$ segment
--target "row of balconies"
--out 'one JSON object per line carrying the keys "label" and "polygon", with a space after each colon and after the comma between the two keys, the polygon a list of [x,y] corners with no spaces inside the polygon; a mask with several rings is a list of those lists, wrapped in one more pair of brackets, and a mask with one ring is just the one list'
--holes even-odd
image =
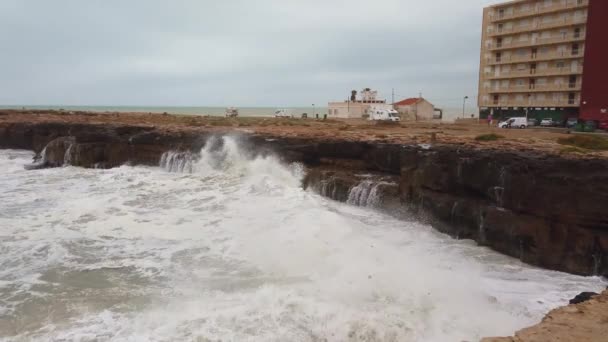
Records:
{"label": "row of balconies", "polygon": [[583,70],[583,66],[578,66],[574,67],[555,67],[543,69],[536,69],[530,68],[523,70],[517,70],[503,71],[499,73],[485,72],[485,79],[506,79],[522,77],[531,77],[550,76],[573,75],[577,75],[582,74]]}
{"label": "row of balconies", "polygon": [[516,34],[521,33],[533,31],[545,30],[563,27],[572,26],[583,24],[587,23],[587,19],[586,15],[581,17],[571,17],[554,20],[547,22],[541,22],[525,25],[516,25],[512,27],[508,28],[503,27],[501,28],[491,28],[489,34],[491,37],[495,36]]}
{"label": "row of balconies", "polygon": [[538,61],[538,62],[555,60],[570,59],[582,58],[584,55],[584,49],[581,49],[577,51],[562,51],[550,53],[535,53],[537,54],[528,53],[523,55],[519,55],[513,54],[513,55],[490,58],[486,58],[486,64],[491,65],[512,64],[517,63],[534,62]]}
{"label": "row of balconies", "polygon": [[493,42],[488,45],[488,49],[492,51],[536,46],[556,44],[564,43],[581,42],[585,40],[585,36],[581,33],[577,34],[569,34],[561,35],[557,37],[548,37],[544,38],[540,37],[536,37],[528,40],[513,40],[509,42]]}
{"label": "row of balconies", "polygon": [[589,0],[564,0],[559,3],[548,6],[545,6],[539,3],[532,8],[525,9],[523,8],[513,8],[513,12],[501,12],[499,7],[494,9],[495,13],[489,13],[489,19],[493,22],[508,21],[517,18],[530,17],[535,16],[568,10],[587,7],[589,4]]}
{"label": "row of balconies", "polygon": [[501,93],[526,93],[549,92],[565,92],[572,91],[576,92],[581,90],[581,82],[568,82],[570,83],[548,84],[534,84],[510,85],[506,86],[500,85],[484,89],[488,93],[494,94]]}
{"label": "row of balconies", "polygon": [[497,101],[492,100],[488,101],[482,101],[479,103],[480,107],[532,107],[537,108],[544,107],[542,108],[561,107],[576,107],[580,106],[580,97],[575,97],[574,99],[570,98],[548,99],[537,99],[533,98],[520,100],[516,99],[506,99],[508,100],[501,99]]}

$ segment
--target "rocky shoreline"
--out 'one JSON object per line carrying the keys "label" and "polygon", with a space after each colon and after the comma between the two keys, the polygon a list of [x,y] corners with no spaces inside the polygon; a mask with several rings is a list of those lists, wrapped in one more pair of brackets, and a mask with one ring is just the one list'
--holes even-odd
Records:
{"label": "rocky shoreline", "polygon": [[[210,137],[225,134],[238,134],[252,154],[275,153],[288,162],[302,162],[310,168],[303,186],[316,188],[324,195],[343,202],[348,201],[349,191],[365,181],[383,183],[374,189],[378,208],[397,213],[404,211],[427,219],[439,230],[457,238],[474,240],[483,245],[533,265],[576,274],[608,276],[608,214],[605,209],[608,198],[608,160],[601,158],[565,158],[540,152],[508,150],[500,151],[442,143],[428,144],[404,144],[298,136],[294,137],[227,128],[171,129],[145,125],[50,122],[0,122],[0,148],[28,149],[45,155],[33,167],[56,167],[66,163],[83,167],[110,168],[126,164],[158,165],[163,153],[170,151],[199,151]],[[364,180],[356,174],[372,176]]]}
{"label": "rocky shoreline", "polygon": [[[252,154],[276,154],[286,162],[302,162],[309,169],[302,185],[335,200],[378,209],[394,215],[414,215],[455,238],[475,240],[480,244],[537,266],[576,274],[608,276],[608,212],[604,209],[608,199],[608,158],[569,158],[540,151],[517,149],[500,150],[439,141],[420,142],[358,139],[277,132],[267,128],[201,127],[70,121],[28,120],[29,116],[23,115],[22,119],[0,121],[0,148],[33,150],[39,156],[30,168],[58,167],[67,164],[90,168],[111,168],[126,164],[158,165],[166,153],[175,151],[174,157],[194,155],[213,137],[229,134],[238,136],[245,150]],[[544,341],[565,329],[570,330],[571,336],[607,336],[605,331],[598,335],[608,324],[604,314],[608,305],[608,292],[587,302],[551,312],[539,326],[524,330],[511,338],[490,339],[485,341]],[[596,335],[575,335],[581,329]],[[567,341],[593,341],[598,339],[577,339],[573,337]]]}

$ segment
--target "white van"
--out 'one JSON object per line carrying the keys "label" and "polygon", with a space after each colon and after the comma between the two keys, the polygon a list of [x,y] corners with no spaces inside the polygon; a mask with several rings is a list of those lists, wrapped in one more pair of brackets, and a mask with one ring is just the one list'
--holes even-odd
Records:
{"label": "white van", "polygon": [[392,109],[379,108],[371,107],[368,111],[370,121],[388,121],[399,122],[400,120],[399,114],[396,110]]}
{"label": "white van", "polygon": [[528,121],[526,117],[515,117],[513,118],[509,118],[498,125],[499,128],[517,128],[524,129],[528,127]]}

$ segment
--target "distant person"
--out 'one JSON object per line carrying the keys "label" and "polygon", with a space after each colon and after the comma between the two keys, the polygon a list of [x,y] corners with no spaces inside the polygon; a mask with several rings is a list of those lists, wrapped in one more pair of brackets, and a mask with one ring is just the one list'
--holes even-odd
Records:
{"label": "distant person", "polygon": [[488,125],[491,126],[493,125],[493,116],[491,113],[488,117]]}

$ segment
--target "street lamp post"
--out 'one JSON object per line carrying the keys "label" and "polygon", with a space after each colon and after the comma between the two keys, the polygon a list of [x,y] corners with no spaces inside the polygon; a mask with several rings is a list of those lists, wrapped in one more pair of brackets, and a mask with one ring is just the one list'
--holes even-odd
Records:
{"label": "street lamp post", "polygon": [[314,119],[316,117],[315,108],[315,104],[312,104],[313,113],[312,114],[314,115],[312,115]]}
{"label": "street lamp post", "polygon": [[464,96],[463,101],[463,107],[462,116],[464,120],[465,117],[465,111],[466,105],[466,101],[468,98],[468,96]]}

